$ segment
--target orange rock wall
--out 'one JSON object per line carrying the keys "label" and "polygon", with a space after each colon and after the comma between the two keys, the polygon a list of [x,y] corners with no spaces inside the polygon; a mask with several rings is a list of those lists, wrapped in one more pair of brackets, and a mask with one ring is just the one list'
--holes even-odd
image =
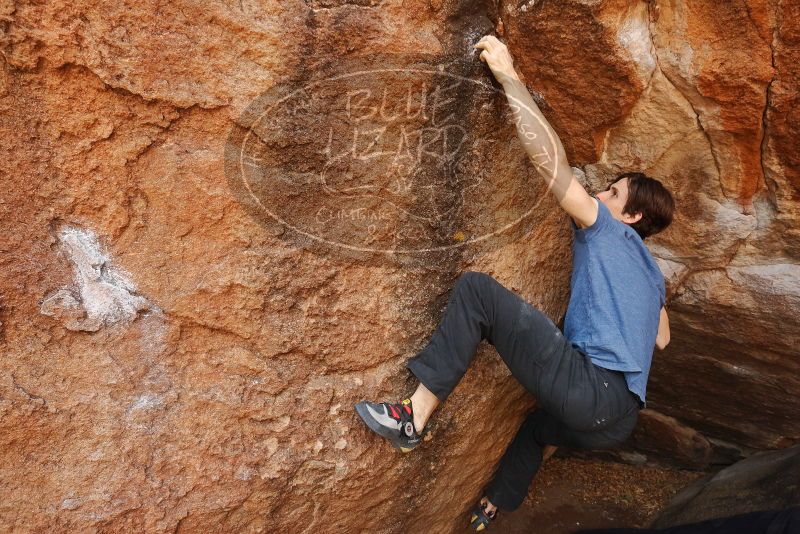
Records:
{"label": "orange rock wall", "polygon": [[[710,3],[697,0],[634,2],[327,0],[242,2],[7,2],[0,5],[1,207],[0,343],[0,527],[3,531],[192,532],[449,532],[459,527],[533,400],[512,378],[491,347],[484,343],[464,380],[435,416],[433,439],[412,455],[400,457],[357,422],[351,406],[361,398],[396,399],[416,386],[402,366],[427,340],[439,320],[454,280],[462,270],[487,271],[559,322],[569,295],[570,233],[568,221],[524,156],[488,71],[469,47],[482,35],[496,30],[508,44],[520,71],[590,190],[602,190],[617,171],[642,170],[664,182],[675,195],[679,211],[671,228],[647,241],[667,277],[672,340],[665,352],[656,351],[647,397],[656,435],[680,422],[683,434],[735,457],[799,441],[800,243],[800,155],[797,132],[799,7],[789,0]],[[368,255],[344,246],[319,248],[243,201],[225,166],[232,132],[246,124],[247,110],[272,90],[301,88],[322,76],[334,76],[344,64],[429,68],[415,79],[436,80],[436,68],[468,80],[445,107],[469,142],[448,167],[422,157],[413,169],[423,190],[379,189],[370,202],[403,208],[388,214],[390,230],[423,217],[423,228],[458,229],[450,243],[418,255],[378,252],[389,234],[377,234]],[[272,142],[287,149],[274,168],[317,171],[315,156],[291,140],[327,140],[335,112],[319,111],[306,122],[277,124]],[[276,191],[290,216],[313,214],[321,196],[303,188]],[[405,86],[371,79],[349,89],[389,89],[397,97]],[[513,228],[470,245],[471,228],[496,229]],[[359,168],[360,178],[384,179],[378,163]]]}

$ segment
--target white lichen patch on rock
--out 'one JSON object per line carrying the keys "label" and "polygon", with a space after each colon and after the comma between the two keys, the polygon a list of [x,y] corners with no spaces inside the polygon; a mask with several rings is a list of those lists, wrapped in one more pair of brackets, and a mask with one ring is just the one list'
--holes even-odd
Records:
{"label": "white lichen patch on rock", "polygon": [[40,309],[42,314],[61,320],[67,329],[79,331],[96,331],[103,327],[116,323],[127,323],[133,321],[140,312],[155,309],[146,299],[136,293],[136,288],[128,274],[117,267],[113,267],[111,260],[103,251],[97,238],[92,231],[69,226],[64,226],[59,233],[59,239],[74,265],[77,290],[70,288],[62,288],[48,296],[41,302]]}

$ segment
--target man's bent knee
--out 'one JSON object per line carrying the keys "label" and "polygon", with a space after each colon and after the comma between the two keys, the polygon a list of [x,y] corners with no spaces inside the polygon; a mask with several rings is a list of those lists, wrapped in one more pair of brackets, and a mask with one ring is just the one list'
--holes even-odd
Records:
{"label": "man's bent knee", "polygon": [[477,284],[480,278],[484,273],[482,273],[475,271],[466,271],[461,273],[455,283],[454,290],[462,291],[469,287],[477,287]]}
{"label": "man's bent knee", "polygon": [[472,283],[478,279],[482,276],[486,276],[486,274],[478,271],[473,271],[463,271],[459,277],[459,281],[468,282]]}
{"label": "man's bent knee", "polygon": [[487,273],[476,271],[464,271],[459,277],[456,284],[466,284],[476,286],[480,283],[484,283],[490,280],[495,280],[492,276]]}

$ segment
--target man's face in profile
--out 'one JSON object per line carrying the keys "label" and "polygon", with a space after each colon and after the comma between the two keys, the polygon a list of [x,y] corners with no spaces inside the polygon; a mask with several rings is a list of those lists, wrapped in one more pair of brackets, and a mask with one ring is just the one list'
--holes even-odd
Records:
{"label": "man's face in profile", "polygon": [[618,180],[609,186],[606,190],[601,192],[596,195],[599,200],[608,208],[614,218],[627,224],[632,224],[641,219],[641,213],[634,216],[629,215],[622,212],[628,198],[628,178],[626,177]]}

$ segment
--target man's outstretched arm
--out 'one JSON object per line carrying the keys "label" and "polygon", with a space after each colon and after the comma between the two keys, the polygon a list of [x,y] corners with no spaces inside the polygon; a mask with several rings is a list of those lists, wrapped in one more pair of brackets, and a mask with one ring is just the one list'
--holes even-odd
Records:
{"label": "man's outstretched arm", "polygon": [[544,117],[525,86],[519,78],[513,66],[513,62],[506,45],[493,36],[489,35],[482,38],[474,47],[484,50],[480,53],[480,59],[486,62],[499,82],[504,88],[512,113],[518,136],[531,160],[551,192],[555,195],[560,205],[576,222],[580,227],[592,226],[597,217],[598,205],[574,176],[566,157],[562,143],[553,129]]}
{"label": "man's outstretched arm", "polygon": [[660,317],[656,341],[656,346],[659,350],[663,350],[669,342],[670,338],[669,320],[664,306],[661,307]]}

